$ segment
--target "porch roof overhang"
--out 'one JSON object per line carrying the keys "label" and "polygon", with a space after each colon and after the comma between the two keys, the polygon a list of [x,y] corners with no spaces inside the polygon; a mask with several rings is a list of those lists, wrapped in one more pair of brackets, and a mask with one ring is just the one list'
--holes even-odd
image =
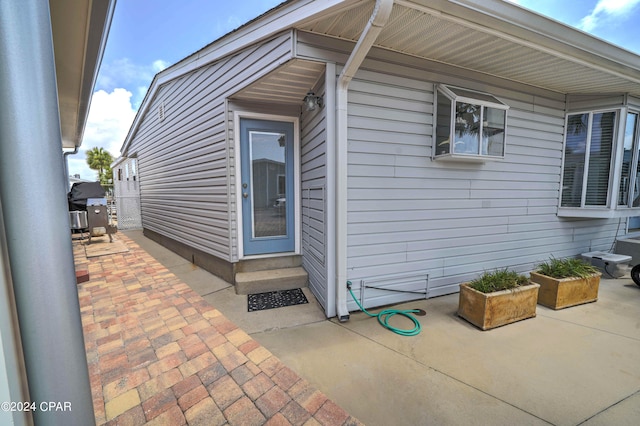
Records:
{"label": "porch roof overhang", "polygon": [[[626,93],[640,97],[640,56],[549,18],[502,0],[395,0],[391,17],[376,41],[374,47],[415,57],[563,94]],[[304,20],[292,26],[298,30],[346,41],[356,42],[372,12],[375,1],[345,1],[343,7],[309,20]],[[316,80],[319,75],[312,75],[310,69],[298,66],[283,68],[242,91],[239,96],[249,92],[255,97],[263,97],[276,100],[280,99],[301,100],[306,89],[298,87],[271,83],[292,79]]]}
{"label": "porch roof overhang", "polygon": [[105,46],[115,6],[117,0],[49,0],[54,50],[62,142],[62,149],[72,149],[81,145],[92,94]]}

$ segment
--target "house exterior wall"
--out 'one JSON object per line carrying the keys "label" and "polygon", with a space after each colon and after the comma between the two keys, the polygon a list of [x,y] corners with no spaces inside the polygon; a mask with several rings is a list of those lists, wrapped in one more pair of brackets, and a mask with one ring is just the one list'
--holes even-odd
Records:
{"label": "house exterior wall", "polygon": [[[558,218],[557,212],[562,163],[565,103],[564,95],[385,51],[373,49],[349,88],[348,161],[348,279],[355,283],[401,274],[427,275],[429,297],[458,291],[458,284],[486,270],[508,267],[524,273],[551,256],[564,257],[594,250],[609,250],[617,234],[625,231],[619,220]],[[508,114],[505,160],[480,163],[447,162],[431,159],[435,86],[438,82],[491,93],[510,106]],[[301,32],[298,36],[297,54],[303,58],[343,63],[352,45]]]}
{"label": "house exterior wall", "polygon": [[138,160],[142,222],[144,229],[223,260],[233,261],[238,258],[233,245],[236,231],[229,220],[235,212],[232,205],[234,176],[232,150],[227,128],[230,121],[226,99],[244,84],[263,75],[291,57],[291,32],[285,32],[269,40],[191,72],[167,83],[158,90],[130,143],[127,154],[137,156]]}
{"label": "house exterior wall", "polygon": [[[319,108],[314,111],[304,112],[301,118],[301,184],[302,192],[301,196],[302,206],[301,213],[303,266],[308,273],[310,288],[323,306],[327,306],[329,292],[327,287],[334,283],[328,283],[327,268],[327,217],[326,213],[327,203],[327,156],[326,143],[328,130],[326,126],[327,121],[326,108]],[[317,95],[325,97],[325,87],[323,82],[313,89]]]}
{"label": "house exterior wall", "polygon": [[126,158],[119,162],[113,170],[114,182],[114,193],[116,205],[116,212],[118,229],[125,230],[140,229],[142,225],[140,210],[140,206],[139,183],[137,173],[136,159],[132,158]]}

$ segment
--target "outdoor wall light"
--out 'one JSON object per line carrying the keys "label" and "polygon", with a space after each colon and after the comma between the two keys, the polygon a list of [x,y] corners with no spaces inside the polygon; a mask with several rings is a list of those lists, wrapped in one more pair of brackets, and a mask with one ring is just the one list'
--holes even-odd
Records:
{"label": "outdoor wall light", "polygon": [[309,91],[303,100],[304,103],[307,111],[312,111],[316,109],[318,107],[322,108],[323,106],[323,98],[320,96],[316,96],[314,92],[310,91]]}

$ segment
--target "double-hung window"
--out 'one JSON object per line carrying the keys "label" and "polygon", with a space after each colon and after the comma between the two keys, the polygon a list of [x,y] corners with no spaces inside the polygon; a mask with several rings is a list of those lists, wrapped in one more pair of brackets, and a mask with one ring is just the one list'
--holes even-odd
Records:
{"label": "double-hung window", "polygon": [[609,187],[611,178],[612,156],[616,132],[617,116],[617,111],[606,111],[604,112],[591,112],[568,115],[566,123],[566,137],[564,159],[563,184],[561,202],[561,207],[607,207],[609,200]]}
{"label": "double-hung window", "polygon": [[559,216],[590,217],[620,217],[638,215],[640,204],[640,122],[638,112],[628,111],[624,109],[600,110],[572,113],[567,114],[565,126],[565,140]]}
{"label": "double-hung window", "polygon": [[437,91],[436,122],[435,136],[434,157],[466,160],[500,159],[504,157],[505,150],[507,113],[509,107],[492,95],[454,87],[439,85]]}
{"label": "double-hung window", "polygon": [[636,112],[629,112],[626,116],[626,121],[624,131],[624,144],[622,162],[620,173],[620,179],[618,201],[618,206],[635,207],[640,207],[640,131],[639,114]]}

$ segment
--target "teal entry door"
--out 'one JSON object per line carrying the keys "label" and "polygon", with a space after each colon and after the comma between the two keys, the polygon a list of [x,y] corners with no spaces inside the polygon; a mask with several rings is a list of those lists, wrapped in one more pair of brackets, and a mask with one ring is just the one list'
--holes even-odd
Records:
{"label": "teal entry door", "polygon": [[285,252],[293,252],[295,248],[295,229],[294,162],[294,130],[293,123],[252,119],[240,119],[241,192],[243,229],[243,250],[245,255],[252,255]]}

